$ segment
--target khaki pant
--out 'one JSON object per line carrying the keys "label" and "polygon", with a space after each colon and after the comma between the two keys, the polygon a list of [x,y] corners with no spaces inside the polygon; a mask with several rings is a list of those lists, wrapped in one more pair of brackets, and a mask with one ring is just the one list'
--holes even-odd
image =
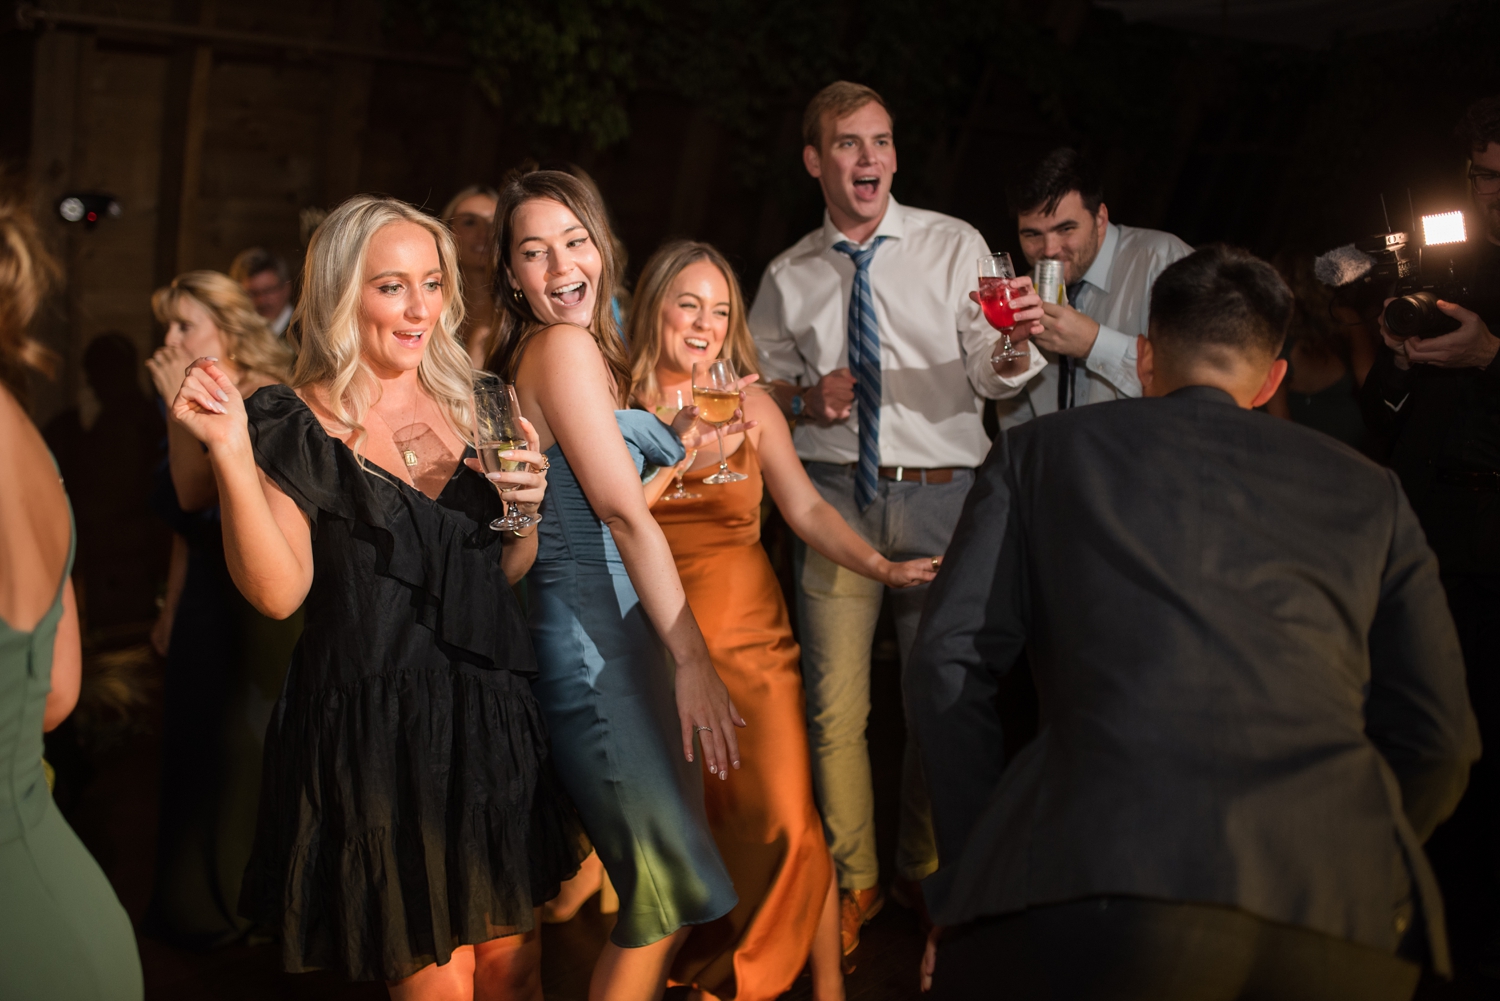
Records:
{"label": "khaki pant", "polygon": [[[797,600],[814,783],[841,889],[864,889],[875,886],[879,877],[874,824],[874,803],[866,731],[870,709],[870,653],[882,601],[892,602],[901,666],[904,673],[929,586],[892,590],[835,564],[805,546],[798,545]],[[881,479],[875,501],[861,514],[854,500],[854,467],[809,461],[807,472],[820,493],[871,546],[893,561],[943,554],[974,478],[971,471],[957,472],[950,484],[934,485]],[[928,801],[915,742],[909,738],[904,749],[896,866],[900,877],[922,880],[938,867]]]}

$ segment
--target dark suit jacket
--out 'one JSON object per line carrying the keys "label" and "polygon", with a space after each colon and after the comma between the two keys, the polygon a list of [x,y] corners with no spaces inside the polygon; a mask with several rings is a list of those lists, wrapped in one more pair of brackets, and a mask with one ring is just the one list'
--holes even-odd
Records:
{"label": "dark suit jacket", "polygon": [[[1420,844],[1456,804],[1479,746],[1459,648],[1433,558],[1395,476],[1324,434],[1238,407],[1220,390],[1192,386],[1164,398],[1116,401],[1043,417],[998,437],[977,479],[928,600],[904,687],[930,790],[942,867],[925,884],[932,915],[943,925],[1091,896],[1123,895],[1224,905],[1379,948],[1393,950],[1415,912],[1425,919],[1435,967],[1448,969],[1440,899]],[[1025,646],[1041,702],[1041,730],[1005,771],[994,691]]]}

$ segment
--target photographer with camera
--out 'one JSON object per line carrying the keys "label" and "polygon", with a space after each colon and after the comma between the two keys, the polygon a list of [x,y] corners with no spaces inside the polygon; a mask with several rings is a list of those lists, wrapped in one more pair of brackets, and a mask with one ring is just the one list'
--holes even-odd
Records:
{"label": "photographer with camera", "polygon": [[[1473,207],[1469,222],[1479,230],[1461,250],[1464,259],[1431,289],[1388,300],[1379,327],[1385,344],[1360,393],[1367,424],[1390,442],[1389,465],[1396,471],[1434,551],[1463,650],[1471,698],[1487,748],[1500,748],[1500,473],[1500,299],[1500,99],[1500,94],[1471,104],[1455,130],[1470,160],[1467,173]],[[1500,769],[1492,751],[1473,768],[1467,794],[1452,819],[1434,835],[1429,849],[1447,900],[1456,961],[1474,974],[1500,979]],[[1421,282],[1430,282],[1428,261],[1423,262]]]}

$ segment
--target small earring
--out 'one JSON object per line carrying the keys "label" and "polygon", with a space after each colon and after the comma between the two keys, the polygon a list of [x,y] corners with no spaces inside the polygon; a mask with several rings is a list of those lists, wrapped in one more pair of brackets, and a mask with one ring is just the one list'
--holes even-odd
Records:
{"label": "small earring", "polygon": [[515,302],[520,303],[524,301],[524,292],[518,287],[512,288],[512,295]]}

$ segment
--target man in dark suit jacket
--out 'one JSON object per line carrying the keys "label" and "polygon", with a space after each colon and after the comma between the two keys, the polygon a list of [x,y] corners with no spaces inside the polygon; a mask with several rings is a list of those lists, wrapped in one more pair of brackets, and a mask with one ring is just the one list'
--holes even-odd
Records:
{"label": "man in dark suit jacket", "polygon": [[[1292,296],[1271,267],[1244,251],[1210,246],[1165,268],[1152,291],[1150,337],[1140,339],[1138,368],[1146,396],[1046,416],[1001,435],[979,473],[926,608],[904,688],[932,796],[941,867],[923,886],[935,922],[948,928],[924,964],[939,997],[1096,998],[1408,998],[1425,955],[1440,973],[1449,969],[1441,902],[1420,844],[1455,805],[1479,747],[1457,642],[1432,554],[1395,477],[1326,435],[1251,411],[1275,392],[1287,365],[1278,359]],[[1025,647],[1041,702],[1041,731],[1005,771],[995,686]]]}

